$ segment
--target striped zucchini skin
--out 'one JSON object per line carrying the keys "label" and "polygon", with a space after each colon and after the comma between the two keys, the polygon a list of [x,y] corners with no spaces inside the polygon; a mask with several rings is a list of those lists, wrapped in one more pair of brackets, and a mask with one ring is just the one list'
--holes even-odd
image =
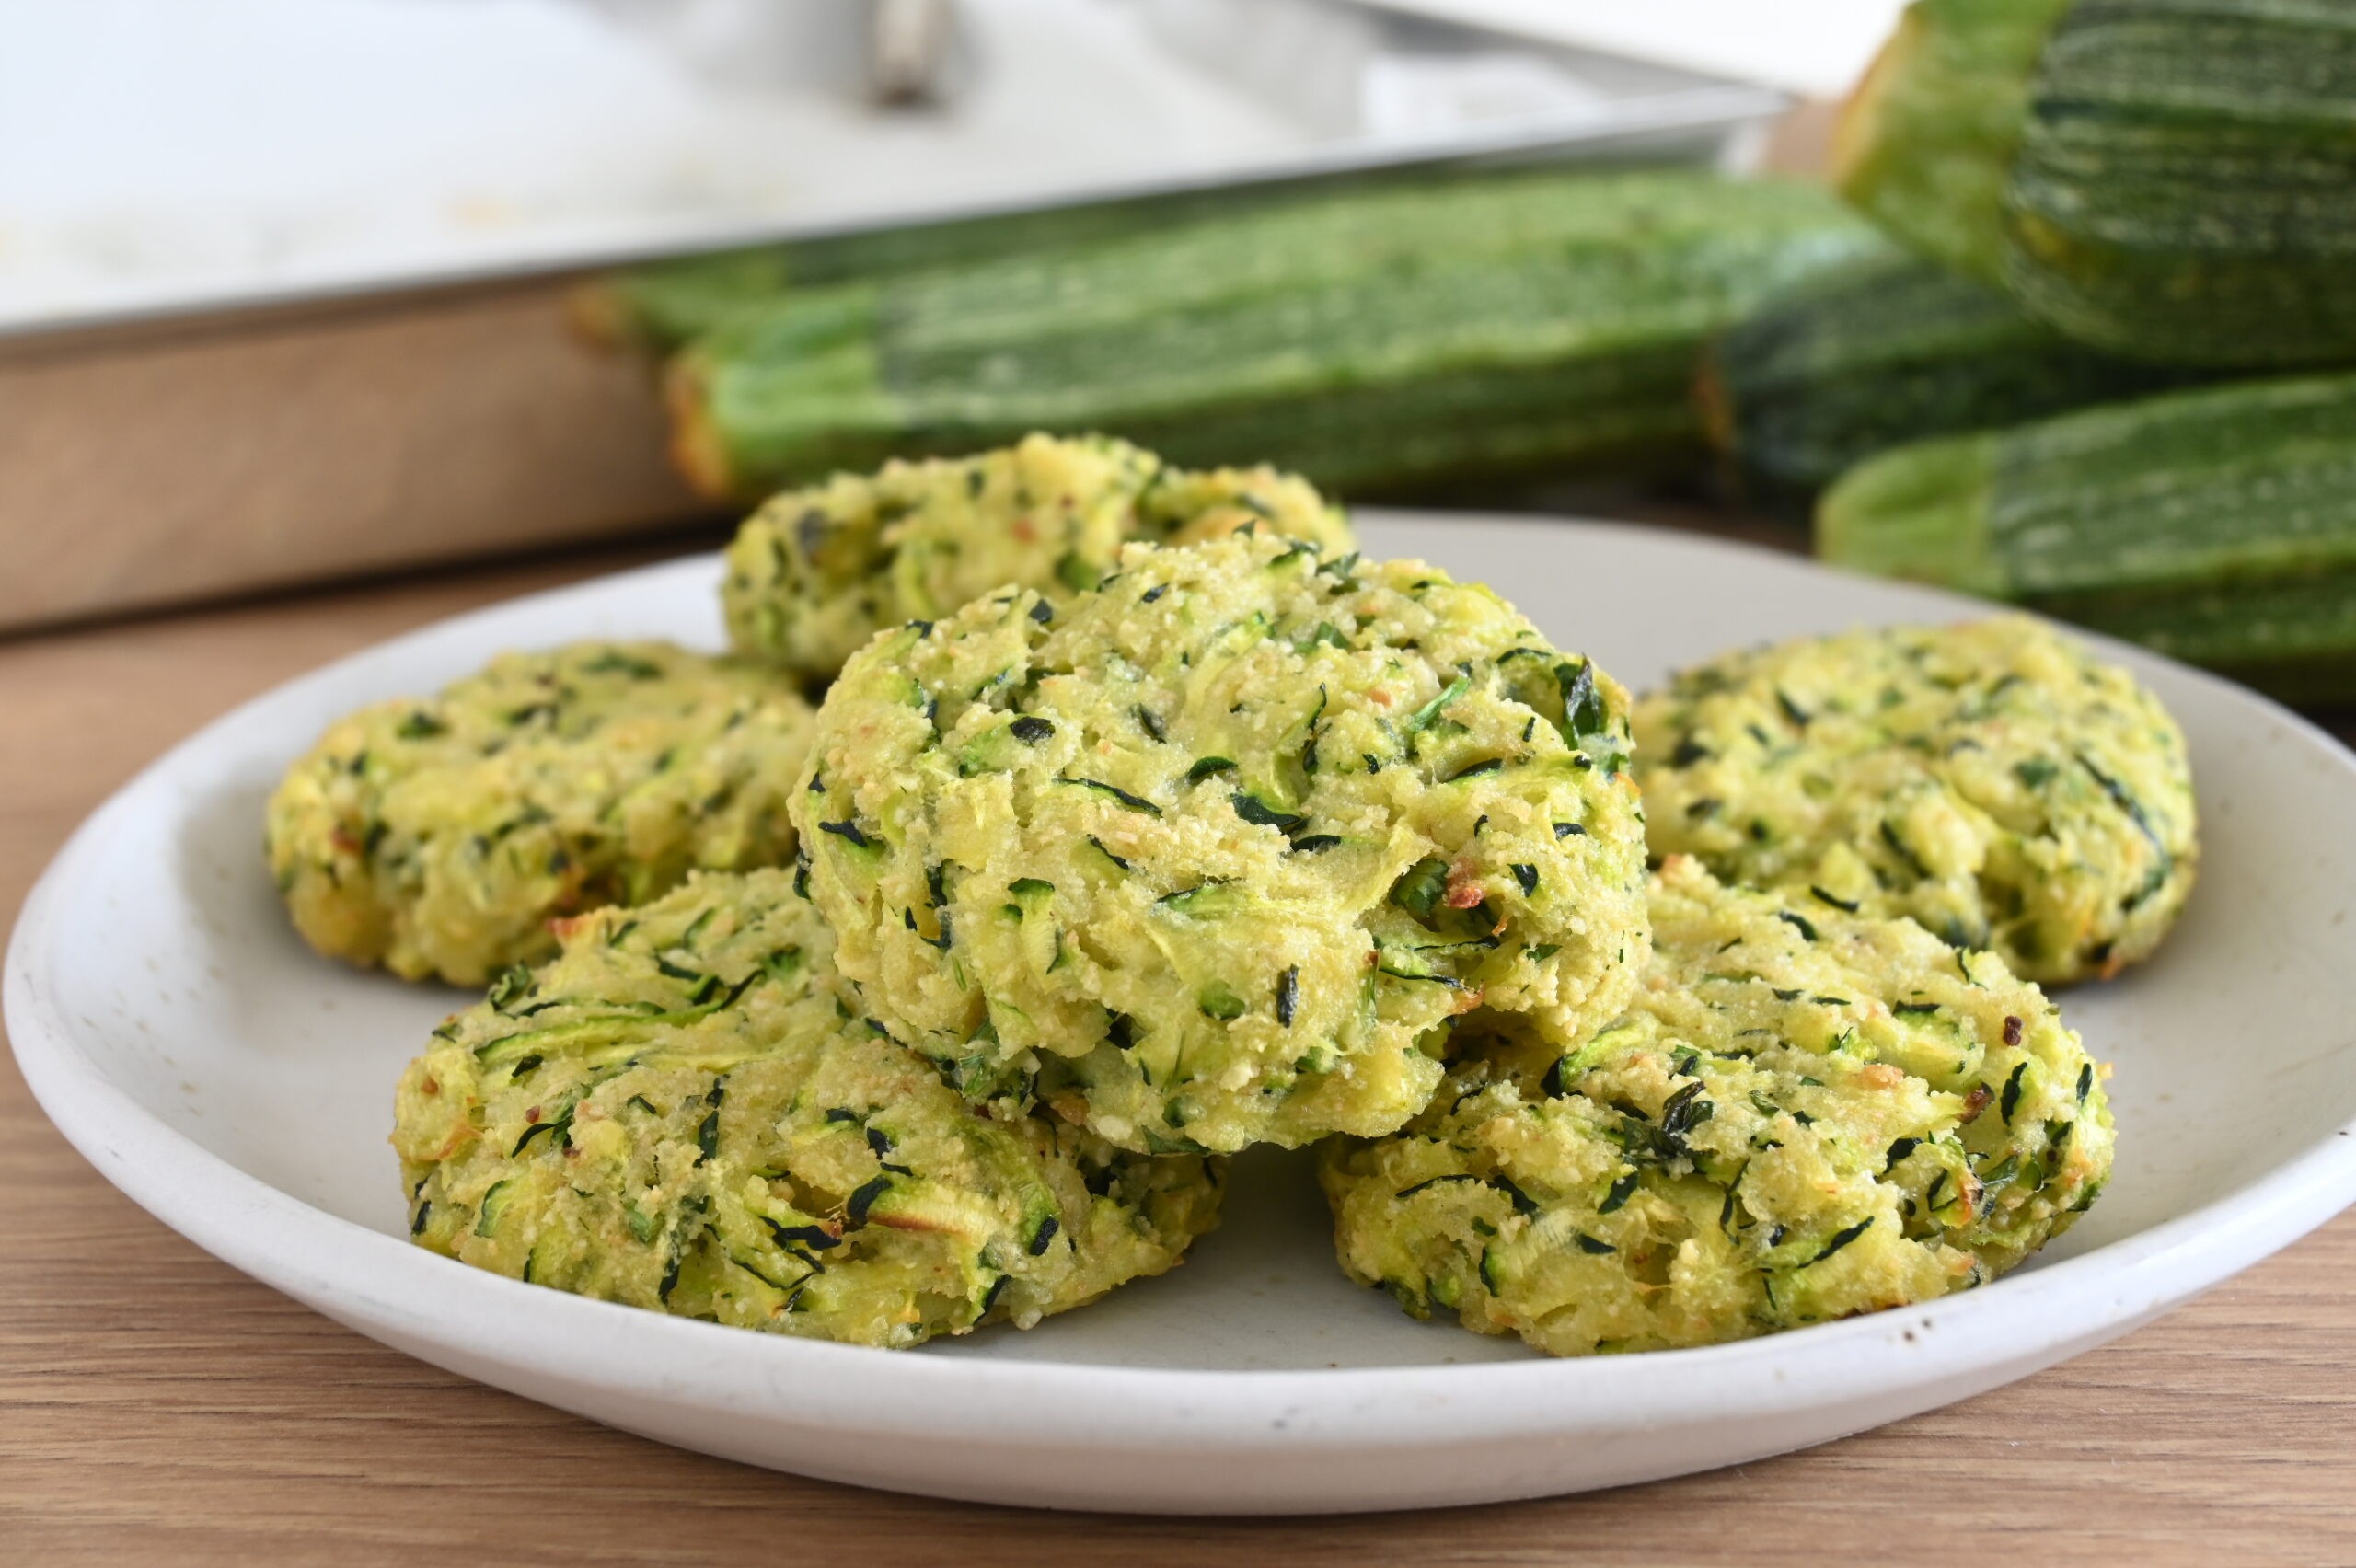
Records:
{"label": "striped zucchini skin", "polygon": [[1837,564],[2018,600],[2232,674],[2294,701],[2356,698],[2356,374],[2225,384],[2093,409],[2005,431],[1915,444],[1866,462],[1826,493],[1817,516],[1818,553]]}
{"label": "striped zucchini skin", "polygon": [[568,308],[576,326],[594,341],[605,347],[634,349],[658,355],[779,295],[797,275],[791,247],[775,247],[667,259],[603,274],[576,286],[568,296]]}
{"label": "striped zucchini skin", "polygon": [[1271,462],[1325,485],[1392,490],[1437,478],[1659,462],[1699,444],[1689,386],[1702,342],[1775,289],[1869,249],[1872,232],[1811,188],[1663,172],[1605,176],[1543,171],[1335,198],[1092,247],[803,294],[700,340],[675,361],[671,388],[681,466],[709,492],[735,499],[894,455],[936,455],[1007,443],[1034,429],[1096,429],[1138,442],[1188,466]]}
{"label": "striped zucchini skin", "polygon": [[1750,495],[1771,504],[1803,506],[1850,467],[1878,452],[1927,437],[2004,426],[2169,386],[2191,375],[2086,349],[2029,318],[2000,291],[1910,255],[1889,255],[1827,274],[1769,304],[1717,341],[1704,367],[1701,394],[1712,437]]}
{"label": "striped zucchini skin", "polygon": [[1428,170],[1380,171],[1218,188],[835,235],[652,262],[603,274],[576,289],[572,303],[576,320],[598,341],[665,354],[697,337],[775,302],[787,290],[964,265],[1037,251],[1117,239],[1175,224],[1289,204],[1345,190],[1427,182],[1434,178]]}
{"label": "striped zucchini skin", "polygon": [[1837,154],[1839,186],[1850,199],[1924,255],[2004,285],[2033,316],[2075,339],[2119,354],[2159,362],[2230,367],[2321,364],[2356,359],[2356,7],[2332,0],[1918,0],[1847,110]]}
{"label": "striped zucchini skin", "polygon": [[2072,0],[1915,0],[1844,109],[1833,146],[1835,183],[1844,196],[1921,254],[1995,284],[2004,277],[2004,213],[2006,185],[2028,108],[2030,85],[2040,52]]}
{"label": "striped zucchini skin", "polygon": [[2085,341],[2152,359],[2227,365],[2324,363],[2356,357],[2356,9],[2340,0],[2078,0],[2044,52],[2008,192],[2007,284],[2035,314]]}
{"label": "striped zucchini skin", "polygon": [[2189,592],[2163,600],[2082,611],[2077,617],[2089,628],[2231,677],[2293,705],[2315,707],[2356,704],[2356,570],[2322,571],[2309,579]]}

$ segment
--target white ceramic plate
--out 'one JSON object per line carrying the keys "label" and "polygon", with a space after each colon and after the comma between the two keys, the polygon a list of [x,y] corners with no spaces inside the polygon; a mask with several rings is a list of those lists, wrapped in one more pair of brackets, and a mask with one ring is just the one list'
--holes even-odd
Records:
{"label": "white ceramic plate", "polygon": [[[64,848],[27,903],[6,964],[6,1022],[27,1078],[66,1136],[137,1203],[223,1259],[365,1333],[476,1378],[666,1441],[751,1462],[864,1484],[1004,1503],[1138,1511],[1299,1512],[1467,1504],[1636,1482],[1797,1448],[1981,1391],[2119,1335],[2309,1230],[2356,1196],[2356,766],[2331,739],[2219,681],[2122,650],[2189,730],[2204,814],[2203,879],[2180,928],[2147,970],[2064,1002],[2095,1053],[2115,1062],[2119,1166],[2100,1205],[2038,1264],[1985,1288],[1934,1303],[1719,1348],[1555,1362],[1448,1325],[1415,1323],[1338,1274],[1303,1155],[1243,1159],[1226,1224],[1183,1269],[1024,1334],[1003,1330],[900,1355],[760,1335],[577,1298],[477,1272],[410,1246],[387,1128],[397,1071],[457,996],[354,974],[310,956],[286,927],[257,851],[262,800],[281,770],[335,716],[367,700],[438,686],[501,650],[600,634],[718,641],[710,558],[623,575],[464,616],[331,665],[247,705],[172,752],[103,807]],[[1865,623],[1957,618],[1969,601],[1850,578],[1757,550],[1621,527],[1383,514],[1364,521],[1369,553],[1417,554],[1507,591],[1562,645],[1589,651],[1634,686],[1733,643]]]}

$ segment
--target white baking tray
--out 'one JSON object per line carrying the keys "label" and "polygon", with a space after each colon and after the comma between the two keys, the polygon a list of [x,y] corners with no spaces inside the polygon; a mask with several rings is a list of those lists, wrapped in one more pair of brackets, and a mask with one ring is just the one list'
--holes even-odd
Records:
{"label": "white baking tray", "polygon": [[1785,102],[1773,89],[1344,0],[961,0],[939,104],[886,112],[867,100],[857,52],[863,0],[0,0],[0,336],[514,277],[768,240],[1228,183],[1484,156],[1631,149],[1714,158]]}

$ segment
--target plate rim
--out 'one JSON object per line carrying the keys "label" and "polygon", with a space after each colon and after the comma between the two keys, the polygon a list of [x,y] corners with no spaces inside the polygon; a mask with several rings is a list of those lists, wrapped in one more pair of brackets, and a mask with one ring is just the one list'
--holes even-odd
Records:
{"label": "plate rim", "polygon": [[[24,900],[6,951],[4,1012],[13,1051],[37,1101],[68,1141],[133,1202],[216,1258],[377,1338],[388,1332],[547,1378],[621,1395],[658,1385],[702,1407],[823,1431],[1051,1446],[1114,1444],[1126,1455],[1405,1452],[1454,1443],[1564,1438],[1623,1427],[1632,1392],[1653,1425],[1825,1409],[1892,1389],[1956,1381],[2008,1360],[2026,1372],[2127,1331],[2297,1239],[2356,1201],[2356,1118],[2304,1146],[2268,1171],[2186,1212],[2073,1257],[1935,1301],[1726,1344],[1621,1356],[1336,1368],[1215,1369],[897,1353],[740,1331],[551,1291],[475,1270],[318,1207],[239,1169],[147,1111],[74,1045],[75,1029],[48,984],[63,931],[53,911],[111,827],[167,791],[184,757],[306,686],[334,684],[348,669],[586,589],[715,570],[716,554],[686,556],[504,600],[428,623],[289,678],[208,721],[121,785],[67,837]],[[1854,579],[1856,575],[1737,540],[1584,519],[1365,508],[1358,516],[1374,523],[1563,526],[1621,535],[1647,548],[1759,557]],[[2230,682],[2069,627],[2108,657],[2158,667],[2261,710],[2356,784],[2356,756],[2309,721]],[[1928,614],[1991,614],[1988,602],[1865,578],[1878,588],[1906,587]],[[1104,1408],[1151,1401],[1152,1422],[1108,1422]],[[1784,1375],[1796,1353],[1811,1362],[1805,1383]],[[1414,1412],[1407,1429],[1369,1415]],[[2069,1324],[2061,1333],[2035,1325],[2059,1315]]]}

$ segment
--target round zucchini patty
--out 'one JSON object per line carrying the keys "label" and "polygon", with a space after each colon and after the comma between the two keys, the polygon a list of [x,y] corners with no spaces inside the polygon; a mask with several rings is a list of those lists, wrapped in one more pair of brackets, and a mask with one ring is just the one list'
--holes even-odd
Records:
{"label": "round zucchini patty", "polygon": [[342,720],[285,777],[267,807],[266,845],[271,866],[299,932],[323,954],[477,987],[501,968],[553,953],[549,919],[609,903],[641,903],[679,883],[692,868],[745,870],[791,859],[794,840],[785,800],[811,732],[811,709],[772,672],[744,661],[710,658],[666,644],[585,642],[542,653],[510,653],[434,698],[382,702]]}
{"label": "round zucchini patty", "polygon": [[2049,984],[2111,974],[2152,951],[2180,911],[2194,880],[2198,851],[2193,789],[2183,734],[2166,710],[2124,670],[2099,663],[2046,624],[2022,616],[1953,626],[1864,630],[1727,655],[1683,672],[1637,706],[1634,721],[1653,854],[1692,853],[1726,880],[1808,890],[1820,908],[1912,917],[1956,946],[1994,951],[2020,975]]}
{"label": "round zucchini patty", "polygon": [[1478,1007],[1525,1016],[1548,1039],[1580,1040],[1623,1006],[1645,959],[1642,830],[1621,689],[1583,658],[1558,652],[1496,595],[1419,563],[1326,556],[1309,543],[1250,535],[1188,548],[1130,547],[1102,586],[1058,605],[1035,593],[1009,591],[880,637],[852,660],[828,695],[794,805],[814,893],[872,1009],[978,1097],[1038,1098],[1125,1147],[1220,1150],[1394,1128],[1423,1104],[1439,1079],[1438,1048],[1453,1019]]}
{"label": "round zucchini patty", "polygon": [[873,476],[845,475],[771,499],[744,525],[728,552],[722,600],[733,644],[743,652],[768,659],[804,679],[822,684],[880,629],[916,617],[938,618],[985,594],[1012,584],[1061,599],[1095,584],[1131,540],[1184,543],[1220,536],[1246,524],[1338,550],[1351,548],[1344,516],[1303,479],[1264,467],[1195,472],[1165,468],[1156,455],[1121,441],[1097,436],[1059,439],[1035,433],[1016,445],[963,458],[889,462]]}
{"label": "round zucchini patty", "polygon": [[968,1106],[930,1064],[874,1030],[833,970],[827,929],[783,871],[707,875],[639,910],[606,908],[564,923],[562,953],[545,967],[504,974],[485,1002],[451,1018],[401,1079],[395,1135],[418,1242],[476,1266],[582,1295],[745,1327],[882,1346],[903,1346],[999,1320],[1026,1327],[1138,1276],[1165,1272],[1216,1219],[1220,1171],[1213,1160],[1126,1154],[1080,1129],[1042,1118],[993,1119]]}
{"label": "round zucchini patty", "polygon": [[1509,1029],[1465,1046],[1438,1098],[1403,1134],[1372,1143],[1337,1138],[1320,1152],[1343,1266],[1357,1281],[1387,1286],[1415,1317],[1452,1309],[1470,1329],[1518,1334],[1550,1355],[1633,1351],[1718,1343],[1934,1297],[1993,1278],[2068,1227],[2095,1199],[2111,1166],[2114,1135],[2098,1069],[2039,991],[1987,952],[1956,952],[1913,924],[1824,912],[1801,895],[1721,887],[1692,859],[1671,857],[1652,886],[1653,959],[1633,1008],[1611,1027],[1569,1055]]}

